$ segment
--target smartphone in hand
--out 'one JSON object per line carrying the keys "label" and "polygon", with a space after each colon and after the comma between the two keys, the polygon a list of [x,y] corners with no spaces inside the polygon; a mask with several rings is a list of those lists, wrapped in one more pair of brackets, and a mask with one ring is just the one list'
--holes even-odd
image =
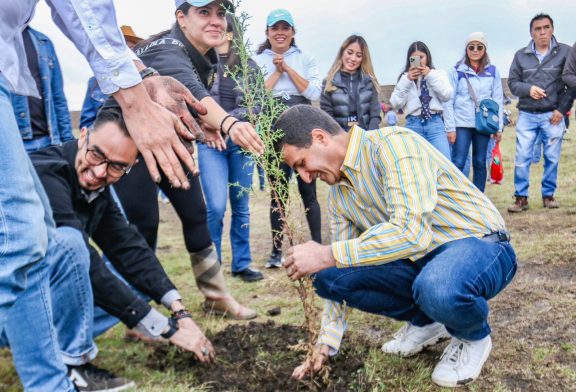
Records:
{"label": "smartphone in hand", "polygon": [[410,56],[409,60],[410,64],[410,68],[419,68],[421,65],[421,60],[419,56]]}

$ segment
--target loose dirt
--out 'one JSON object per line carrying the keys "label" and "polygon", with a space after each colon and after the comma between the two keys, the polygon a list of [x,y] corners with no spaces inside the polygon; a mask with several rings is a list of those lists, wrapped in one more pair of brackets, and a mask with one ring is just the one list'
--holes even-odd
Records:
{"label": "loose dirt", "polygon": [[198,382],[193,387],[201,385],[210,391],[248,391],[277,392],[314,390],[340,392],[367,390],[362,378],[362,372],[358,372],[364,365],[363,359],[368,354],[368,346],[359,342],[346,348],[330,362],[331,372],[328,384],[316,379],[313,386],[311,380],[300,382],[291,379],[292,370],[302,362],[304,353],[289,348],[304,341],[307,337],[303,328],[289,325],[276,325],[272,320],[265,323],[250,322],[246,325],[230,325],[210,338],[217,350],[217,361],[214,365],[206,366],[198,363],[192,354],[178,351],[173,346],[162,346],[151,352],[146,365],[154,370],[193,373]]}

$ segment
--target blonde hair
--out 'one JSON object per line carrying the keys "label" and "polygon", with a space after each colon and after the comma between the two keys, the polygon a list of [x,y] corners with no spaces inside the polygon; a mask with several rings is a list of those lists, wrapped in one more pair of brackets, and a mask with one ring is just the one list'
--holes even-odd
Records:
{"label": "blonde hair", "polygon": [[333,79],[336,73],[341,70],[343,65],[342,60],[343,53],[347,47],[353,43],[358,43],[362,51],[362,62],[360,68],[360,70],[371,78],[376,93],[380,94],[380,86],[375,75],[368,46],[364,38],[358,35],[351,35],[344,41],[339,50],[335,60],[326,77],[326,83],[325,92],[329,93],[334,91],[337,89],[333,84]]}

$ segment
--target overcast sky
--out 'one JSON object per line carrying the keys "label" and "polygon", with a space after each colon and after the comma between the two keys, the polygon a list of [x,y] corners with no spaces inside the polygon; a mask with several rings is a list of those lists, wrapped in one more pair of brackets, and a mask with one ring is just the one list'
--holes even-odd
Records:
{"label": "overcast sky", "polygon": [[[465,39],[470,32],[483,30],[488,40],[488,53],[504,78],[506,76],[515,51],[529,43],[529,21],[536,13],[543,12],[550,14],[554,20],[555,35],[559,41],[572,45],[576,40],[576,6],[574,0],[487,0],[479,1],[457,0],[372,0],[243,0],[239,9],[251,15],[248,36],[254,48],[265,39],[265,20],[268,13],[275,8],[286,8],[292,13],[297,31],[296,42],[301,49],[315,57],[322,77],[327,73],[343,40],[351,34],[362,34],[368,42],[377,76],[381,84],[393,84],[402,70],[408,45],[415,40],[422,40],[429,46],[436,68],[449,69],[463,56]],[[63,36],[51,20],[50,11],[47,5],[41,0],[31,25],[51,37],[55,45],[64,74],[65,90],[71,110],[80,110],[87,80],[92,74],[88,64],[67,38]],[[137,34],[145,38],[150,35],[169,28],[174,21],[174,0],[115,0],[118,23],[131,25]]]}

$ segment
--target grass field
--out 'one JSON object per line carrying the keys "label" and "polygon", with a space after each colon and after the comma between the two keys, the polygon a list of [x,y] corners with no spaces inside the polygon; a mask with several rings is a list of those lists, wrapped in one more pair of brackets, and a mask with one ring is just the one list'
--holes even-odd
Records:
{"label": "grass field", "polygon": [[[543,210],[540,198],[541,163],[533,167],[530,194],[530,211],[513,216],[506,212],[506,207],[513,202],[513,176],[514,130],[508,127],[502,145],[505,169],[505,179],[502,185],[488,185],[486,191],[506,219],[519,260],[519,269],[514,281],[504,292],[492,301],[490,318],[494,348],[479,380],[463,390],[478,391],[576,391],[576,151],[573,131],[568,133],[564,142],[557,195],[562,207],[557,210]],[[412,358],[403,359],[383,354],[378,347],[402,324],[384,318],[355,312],[352,316],[345,344],[367,344],[359,385],[349,389],[360,391],[441,391],[430,380],[430,374],[444,346],[440,345]],[[166,366],[162,371],[149,367],[149,358],[155,349],[140,343],[128,343],[123,340],[125,327],[118,326],[96,340],[101,350],[96,364],[135,380],[139,391],[198,391],[211,390],[207,384],[202,385],[192,372],[171,369],[170,359],[181,354],[172,349],[166,359]],[[225,239],[224,257],[227,276],[232,292],[244,303],[256,308],[259,312],[258,323],[273,319],[276,324],[301,325],[303,318],[295,289],[282,270],[265,271],[266,279],[256,283],[244,283],[230,276],[229,259],[230,250]],[[195,286],[177,218],[170,205],[162,205],[158,254],[162,262],[180,290],[199,324],[212,335],[230,325],[243,323],[208,317],[201,312],[202,299]],[[251,197],[251,239],[254,266],[262,269],[270,250],[269,201],[267,192],[255,191]],[[0,391],[17,391],[21,389],[8,350],[0,351]],[[327,186],[319,184],[319,196],[322,207],[326,206]],[[282,314],[274,317],[266,316],[266,310],[280,306]],[[323,219],[324,239],[328,243],[327,219]],[[283,359],[266,357],[273,362]],[[228,390],[236,390],[233,384]]]}

